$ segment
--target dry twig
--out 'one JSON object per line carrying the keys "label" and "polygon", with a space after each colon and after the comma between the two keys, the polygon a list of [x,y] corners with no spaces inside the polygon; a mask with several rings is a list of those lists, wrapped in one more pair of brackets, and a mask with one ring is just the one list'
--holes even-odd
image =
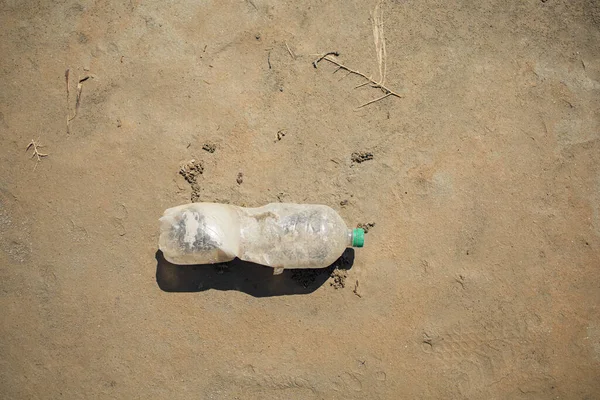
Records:
{"label": "dry twig", "polygon": [[313,60],[313,65],[315,69],[318,68],[317,64],[322,60],[329,55],[333,55],[337,57],[339,56],[339,52],[335,51],[331,51],[333,52],[328,52],[323,54],[318,58],[314,61]]}
{"label": "dry twig", "polygon": [[364,78],[367,82],[356,87],[357,88],[370,84],[374,88],[378,88],[382,90],[385,94],[385,95],[373,101],[363,105],[360,107],[364,107],[366,105],[382,99],[390,95],[395,97],[402,98],[403,96],[392,90],[387,87],[381,83],[376,81],[370,77],[357,70],[350,68],[336,60],[328,56],[338,54],[337,52],[329,52],[320,57],[313,62],[313,66],[314,65],[323,60],[329,61],[331,63],[337,66],[336,72],[341,69]]}
{"label": "dry twig", "polygon": [[37,157],[36,162],[36,163],[34,167],[34,171],[36,169],[39,162],[41,162],[42,158],[46,157],[50,154],[45,153],[41,153],[38,149],[46,146],[44,146],[38,143],[36,143],[36,141],[32,139],[30,143],[27,145],[26,150],[27,151],[31,148],[33,148],[33,153],[31,158]]}
{"label": "dry twig", "polygon": [[288,45],[286,41],[285,43],[285,47],[286,46],[288,52],[292,58],[293,59],[295,60],[296,58],[295,54],[292,51]]}
{"label": "dry twig", "polygon": [[66,87],[67,95],[67,105],[69,101],[70,88],[69,85],[69,77],[70,69],[67,69],[65,72]]}
{"label": "dry twig", "polygon": [[70,90],[69,77],[70,69],[66,69],[65,73],[66,89],[66,115],[67,135],[69,132],[69,123],[70,113],[69,109],[70,99]]}
{"label": "dry twig", "polygon": [[387,93],[382,96],[373,100],[367,102],[363,104],[356,108],[361,108],[376,102],[385,98],[393,94],[391,93]]}
{"label": "dry twig", "polygon": [[383,28],[383,13],[381,9],[382,0],[380,0],[375,7],[372,20],[373,22],[373,31],[374,41],[380,77],[379,82],[382,86],[385,82],[387,67],[386,63],[387,55],[385,44],[385,38]]}
{"label": "dry twig", "polygon": [[375,81],[371,76],[368,76],[357,70],[352,69],[344,65],[335,59],[330,57],[332,55],[338,57],[339,52],[328,52],[320,56],[312,63],[316,69],[319,62],[326,60],[338,66],[334,73],[341,69],[349,72],[342,79],[351,74],[358,75],[367,81],[355,87],[355,89],[368,85],[382,90],[384,95],[361,105],[357,108],[361,108],[391,96],[402,98],[403,96],[385,86],[385,81],[387,69],[386,61],[387,55],[385,44],[385,38],[383,28],[383,13],[380,7],[384,0],[379,0],[373,11],[373,34],[379,72],[380,77],[379,81]]}
{"label": "dry twig", "polygon": [[258,8],[255,3],[251,0],[247,0],[248,3],[257,11],[258,11]]}
{"label": "dry twig", "polygon": [[[77,85],[76,97],[75,110],[73,115],[71,117],[69,111],[67,117],[67,133],[69,133],[69,124],[72,120],[76,118],[78,111],[80,107],[82,94],[83,83],[92,77],[88,75],[83,78],[79,79]],[[65,73],[66,82],[67,88],[67,108],[68,110],[70,92],[69,85],[69,69],[67,69]]]}

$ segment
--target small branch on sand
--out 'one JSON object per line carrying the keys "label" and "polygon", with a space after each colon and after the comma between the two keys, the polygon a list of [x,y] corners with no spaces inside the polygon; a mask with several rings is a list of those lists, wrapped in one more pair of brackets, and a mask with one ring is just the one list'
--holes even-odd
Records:
{"label": "small branch on sand", "polygon": [[69,125],[70,113],[69,109],[70,99],[70,88],[69,79],[70,69],[66,69],[65,73],[66,89],[66,118],[67,134],[69,134]]}
{"label": "small branch on sand", "polygon": [[286,41],[285,43],[285,47],[286,46],[288,52],[292,58],[293,59],[295,60],[296,58],[295,54],[292,51],[288,45]]}
{"label": "small branch on sand", "polygon": [[39,162],[41,162],[42,158],[46,157],[50,154],[39,152],[39,148],[45,147],[32,139],[30,143],[27,145],[26,150],[27,151],[31,148],[33,148],[33,153],[31,158],[37,157],[36,158],[36,165],[34,166],[34,170],[36,169]]}
{"label": "small branch on sand", "polygon": [[400,98],[404,97],[368,76],[357,70],[348,67],[334,59],[328,56],[331,55],[337,55],[337,52],[328,52],[317,59],[312,63],[316,66],[320,61],[325,60],[339,67],[336,70],[342,69],[352,74],[357,75],[368,81],[356,87],[357,88],[370,84],[374,88],[378,88],[382,90],[386,95],[379,98],[364,104],[361,106],[359,108],[383,99],[391,95]]}
{"label": "small branch on sand", "polygon": [[69,132],[69,123],[78,116],[78,111],[80,107],[82,95],[83,83],[93,77],[91,76],[86,76],[80,79],[78,79],[76,93],[76,100],[74,113],[71,117],[69,109],[68,111],[69,105],[70,88],[69,85],[69,69],[67,69],[65,73],[66,84],[67,88],[67,135]]}
{"label": "small branch on sand", "polygon": [[357,75],[367,81],[355,87],[355,89],[368,85],[372,87],[381,89],[384,95],[380,97],[367,102],[357,108],[361,108],[384,99],[390,96],[394,96],[401,99],[403,96],[385,86],[385,82],[387,70],[387,54],[385,44],[385,37],[383,27],[383,15],[382,6],[383,0],[379,0],[375,7],[372,16],[374,41],[380,78],[379,81],[375,81],[371,76],[367,76],[360,71],[349,68],[330,56],[338,57],[339,53],[335,51],[326,53],[321,55],[313,62],[313,66],[317,68],[318,63],[325,60],[338,66],[334,73],[341,69],[349,72],[342,79],[351,74]]}
{"label": "small branch on sand", "polygon": [[337,57],[339,56],[339,52],[335,51],[331,51],[333,52],[328,52],[324,54],[323,54],[312,63],[315,69],[318,68],[317,64],[324,59],[329,55],[333,55]]}
{"label": "small branch on sand", "polygon": [[382,100],[391,95],[393,95],[394,94],[389,92],[380,97],[365,103],[359,106],[358,108],[361,108],[376,102]]}

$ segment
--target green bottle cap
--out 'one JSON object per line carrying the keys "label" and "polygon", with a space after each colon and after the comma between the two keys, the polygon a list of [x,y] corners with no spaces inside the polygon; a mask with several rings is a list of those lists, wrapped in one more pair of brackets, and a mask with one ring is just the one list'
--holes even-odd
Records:
{"label": "green bottle cap", "polygon": [[352,247],[356,247],[360,248],[364,246],[364,230],[361,228],[355,228],[354,230],[353,228],[352,243]]}

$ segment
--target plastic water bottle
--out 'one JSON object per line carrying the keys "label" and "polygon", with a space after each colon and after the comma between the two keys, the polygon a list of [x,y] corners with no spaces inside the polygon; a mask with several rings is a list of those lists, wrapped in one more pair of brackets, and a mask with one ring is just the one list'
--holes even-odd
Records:
{"label": "plastic water bottle", "polygon": [[273,203],[257,208],[245,208],[226,204],[208,203],[193,203],[167,209],[160,219],[160,231],[159,246],[166,260],[175,264],[210,264],[230,261],[237,257],[243,260],[272,267],[275,275],[281,273],[283,269],[308,268],[321,268],[329,266],[339,258],[347,247],[362,247],[364,243],[364,231],[360,229],[348,229],[342,218],[330,207],[322,205],[309,205],[282,203]]}

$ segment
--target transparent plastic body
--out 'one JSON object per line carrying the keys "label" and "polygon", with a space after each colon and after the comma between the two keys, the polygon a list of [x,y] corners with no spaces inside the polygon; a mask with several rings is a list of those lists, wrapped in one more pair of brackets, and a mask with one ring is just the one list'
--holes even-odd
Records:
{"label": "transparent plastic body", "polygon": [[342,218],[332,208],[322,205],[306,205],[283,203],[273,203],[257,208],[246,208],[223,204],[209,203],[193,203],[167,209],[160,219],[160,230],[159,247],[168,261],[177,264],[209,264],[229,261],[237,257],[243,260],[273,267],[276,273],[283,269],[306,268],[320,268],[330,266],[352,243],[352,231],[348,229]]}

